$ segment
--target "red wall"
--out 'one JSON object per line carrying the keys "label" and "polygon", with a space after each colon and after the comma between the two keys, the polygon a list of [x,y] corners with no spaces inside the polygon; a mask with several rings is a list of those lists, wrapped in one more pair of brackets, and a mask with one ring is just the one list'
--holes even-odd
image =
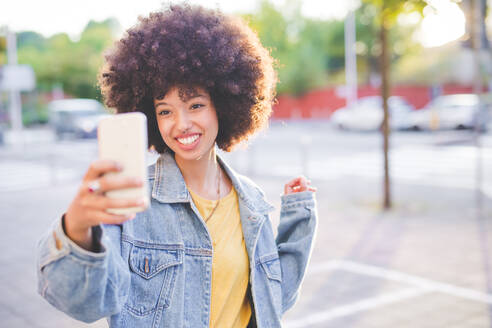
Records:
{"label": "red wall", "polygon": [[[287,95],[282,95],[278,96],[278,102],[274,107],[273,118],[279,119],[296,118],[328,118],[336,110],[345,106],[345,98],[337,94],[335,87],[312,91],[302,96],[297,98]],[[403,97],[417,109],[424,107],[430,101],[431,92],[429,86],[393,86],[391,94]],[[442,88],[442,94],[472,93],[472,86],[449,85],[444,85]],[[358,93],[359,98],[376,95],[380,95],[380,89],[369,86],[359,86]]]}

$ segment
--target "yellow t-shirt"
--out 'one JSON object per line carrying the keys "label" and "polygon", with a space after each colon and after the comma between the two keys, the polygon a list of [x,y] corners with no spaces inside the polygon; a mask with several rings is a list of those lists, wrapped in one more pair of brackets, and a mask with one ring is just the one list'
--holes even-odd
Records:
{"label": "yellow t-shirt", "polygon": [[[231,192],[220,200],[218,207],[206,223],[212,239],[213,245],[212,272],[211,308],[210,321],[210,327],[247,327],[251,316],[251,308],[247,293],[249,278],[249,262],[240,220],[238,199],[236,191],[233,187]],[[190,194],[198,210],[204,220],[209,216],[218,201],[209,200],[201,197],[190,190]]]}

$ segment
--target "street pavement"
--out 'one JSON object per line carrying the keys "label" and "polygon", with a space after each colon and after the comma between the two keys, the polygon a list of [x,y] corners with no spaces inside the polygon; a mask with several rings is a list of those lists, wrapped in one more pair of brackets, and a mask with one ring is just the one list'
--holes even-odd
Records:
{"label": "street pavement", "polygon": [[[271,218],[275,227],[279,219],[280,194],[286,181],[298,173],[307,173],[317,188],[319,223],[317,239],[301,294],[295,306],[284,315],[284,327],[339,327],[343,328],[402,327],[492,327],[492,195],[481,193],[482,210],[476,210],[477,194],[474,188],[475,151],[467,135],[450,135],[400,134],[394,136],[392,158],[394,181],[392,185],[393,210],[385,212],[381,210],[382,184],[380,168],[379,137],[374,134],[339,134],[320,126],[303,124],[292,126],[273,126],[269,132],[255,140],[248,149],[225,155],[228,161],[241,172],[249,175],[265,190],[267,197],[277,208]],[[36,293],[35,264],[35,247],[37,239],[66,208],[74,195],[86,166],[97,155],[95,143],[89,142],[44,143],[28,148],[29,152],[0,147],[0,228],[4,235],[0,240],[0,291],[0,327],[108,327],[104,320],[88,325],[72,319],[54,309]],[[491,184],[490,152],[492,145],[485,137],[482,154],[483,166],[482,187]],[[301,136],[309,136],[310,140],[302,140]]]}

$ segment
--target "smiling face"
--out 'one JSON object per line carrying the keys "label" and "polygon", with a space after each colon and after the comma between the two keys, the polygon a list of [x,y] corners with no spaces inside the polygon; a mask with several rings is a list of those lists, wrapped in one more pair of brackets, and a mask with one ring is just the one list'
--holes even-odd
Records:
{"label": "smiling face", "polygon": [[168,91],[162,99],[154,99],[154,105],[156,113],[156,117],[160,133],[164,141],[171,150],[174,151],[176,157],[186,160],[194,160],[199,159],[210,153],[214,146],[218,131],[218,120],[215,108],[209,94],[203,89],[198,87],[193,89],[185,94],[178,88],[173,88]]}

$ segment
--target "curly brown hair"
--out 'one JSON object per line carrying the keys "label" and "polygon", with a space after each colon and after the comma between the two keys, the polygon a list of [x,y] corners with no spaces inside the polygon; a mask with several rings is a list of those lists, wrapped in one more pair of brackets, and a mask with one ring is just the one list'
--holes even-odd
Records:
{"label": "curly brown hair", "polygon": [[174,86],[184,90],[197,87],[205,89],[209,94],[217,112],[219,128],[216,140],[218,147],[228,152],[237,144],[267,125],[275,95],[275,88],[277,77],[273,67],[274,61],[268,50],[262,46],[256,34],[240,18],[223,14],[219,11],[188,4],[171,5],[162,11],[152,13],[147,17],[139,18],[139,23],[128,31],[105,56],[106,61],[99,78],[99,84],[107,106],[116,109],[117,113],[137,111],[143,112],[148,118],[149,147],[161,153],[169,149],[162,139],[157,124],[153,100],[163,98]]}

